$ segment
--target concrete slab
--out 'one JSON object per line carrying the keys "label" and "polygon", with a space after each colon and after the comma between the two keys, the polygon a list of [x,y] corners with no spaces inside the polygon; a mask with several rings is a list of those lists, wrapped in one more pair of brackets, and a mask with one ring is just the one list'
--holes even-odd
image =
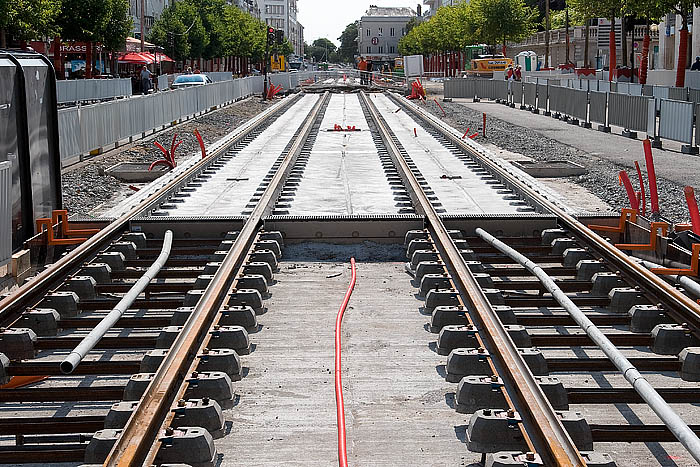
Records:
{"label": "concrete slab", "polygon": [[[329,256],[330,245],[312,246],[307,245],[287,247],[270,299],[266,302],[269,312],[259,317],[264,329],[251,337],[257,348],[242,360],[251,370],[235,387],[241,399],[238,406],[224,413],[232,427],[229,435],[217,441],[217,450],[223,454],[222,466],[258,466],[281,465],[326,466],[337,464],[335,401],[333,379],[333,346],[335,317],[349,280],[348,264],[337,257],[362,256],[362,246],[339,247],[335,255]],[[396,259],[390,262],[361,262],[358,266],[358,282],[343,325],[344,353],[344,390],[348,436],[349,461],[353,465],[393,466],[398,465],[467,465],[478,460],[479,456],[467,452],[463,440],[467,419],[453,410],[446,401],[446,394],[454,390],[435,370],[444,360],[428,347],[432,337],[424,327],[428,319],[418,312],[419,302],[401,261],[401,246],[393,254],[383,246],[381,256]]]}
{"label": "concrete slab", "polygon": [[508,194],[501,194],[496,188],[470,169],[436,139],[421,127],[405,112],[395,112],[397,106],[382,94],[371,94],[370,97],[382,114],[386,121],[434,192],[437,197],[449,214],[501,213],[505,214],[522,212],[514,202],[504,199]]}
{"label": "concrete slab", "polygon": [[281,116],[257,137],[211,176],[201,188],[197,189],[182,203],[167,211],[170,216],[232,216],[241,215],[264,177],[285,148],[291,138],[304,121],[303,117],[309,112],[319,97],[318,95],[303,96],[291,109]]}
{"label": "concrete slab", "polygon": [[[378,153],[359,101],[357,94],[333,94],[324,117],[313,149],[289,210],[290,215],[342,215],[398,213],[394,196],[381,164]],[[342,127],[353,126],[362,131],[356,132],[328,132],[336,123]]]}

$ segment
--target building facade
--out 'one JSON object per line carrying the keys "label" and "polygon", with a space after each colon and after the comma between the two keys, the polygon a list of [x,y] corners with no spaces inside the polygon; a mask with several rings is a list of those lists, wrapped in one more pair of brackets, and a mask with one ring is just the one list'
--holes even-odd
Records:
{"label": "building facade", "polygon": [[304,27],[297,21],[298,5],[298,0],[259,0],[260,12],[261,19],[268,25],[278,30],[283,30],[286,37],[292,45],[296,56],[303,56],[304,52]]}
{"label": "building facade", "polygon": [[427,8],[424,15],[425,18],[428,18],[435,14],[440,7],[447,6],[452,6],[458,3],[465,1],[466,0],[424,0],[423,3]]}
{"label": "building facade", "polygon": [[144,28],[145,36],[148,36],[154,23],[161,15],[164,9],[171,5],[171,0],[130,0],[129,14],[131,15],[133,27],[132,32],[132,36],[136,38],[141,38],[141,24],[142,6],[145,12],[144,19]]}
{"label": "building facade", "polygon": [[396,7],[382,7],[372,6],[361,18],[358,30],[358,54],[370,60],[375,64],[388,63],[392,65],[395,58],[399,57],[398,48],[399,40],[406,35],[406,25],[410,19],[416,17],[416,13],[412,8]]}

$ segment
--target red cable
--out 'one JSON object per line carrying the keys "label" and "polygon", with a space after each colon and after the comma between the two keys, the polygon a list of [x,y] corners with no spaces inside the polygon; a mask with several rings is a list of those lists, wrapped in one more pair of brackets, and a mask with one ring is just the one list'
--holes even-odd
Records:
{"label": "red cable", "polygon": [[700,213],[693,188],[689,186],[684,187],[684,192],[689,210],[691,220],[692,230],[694,233],[700,235]]}
{"label": "red cable", "polygon": [[641,170],[639,163],[635,160],[635,165],[637,172],[639,180],[641,192],[641,198],[640,203],[641,209],[641,213],[643,216],[646,215],[646,204],[645,187],[643,178]]}
{"label": "red cable", "polygon": [[652,211],[653,214],[659,213],[658,191],[652,149],[650,140],[646,139],[643,143],[648,176],[648,180],[650,192],[650,196]]}
{"label": "red cable", "polygon": [[352,272],[351,281],[349,285],[342,304],[338,312],[335,327],[335,388],[337,412],[338,442],[338,452],[339,466],[344,467],[348,466],[347,456],[345,416],[342,387],[342,377],[341,373],[342,369],[341,360],[341,326],[343,317],[354,288],[356,280],[356,274],[355,259],[351,257],[351,268]]}

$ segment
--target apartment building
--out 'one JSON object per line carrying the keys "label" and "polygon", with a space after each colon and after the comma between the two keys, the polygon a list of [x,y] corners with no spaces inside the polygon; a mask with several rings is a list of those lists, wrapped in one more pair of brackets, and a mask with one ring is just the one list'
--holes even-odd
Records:
{"label": "apartment building", "polygon": [[372,5],[361,18],[358,33],[358,51],[359,55],[369,59],[376,65],[387,63],[392,67],[395,58],[399,57],[398,48],[398,43],[401,38],[406,35],[406,25],[412,17],[416,17],[416,13],[413,9],[404,7],[379,7]]}
{"label": "apartment building", "polygon": [[283,30],[286,37],[292,45],[296,56],[303,56],[304,52],[304,27],[297,21],[298,5],[298,0],[259,0],[260,8],[260,16],[263,21],[274,28]]}

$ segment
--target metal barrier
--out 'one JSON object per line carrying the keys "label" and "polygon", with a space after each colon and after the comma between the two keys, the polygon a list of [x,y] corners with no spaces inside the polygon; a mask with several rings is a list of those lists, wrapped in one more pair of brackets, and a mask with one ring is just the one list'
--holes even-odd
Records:
{"label": "metal barrier", "polygon": [[610,93],[608,100],[608,120],[610,125],[622,126],[625,130],[646,131],[648,127],[648,106],[651,99],[643,96],[634,96],[615,93]]}
{"label": "metal barrier", "polygon": [[[504,80],[503,81],[497,80],[493,80],[493,98],[496,99],[502,100],[504,101],[508,99],[509,89],[509,82]],[[515,82],[510,82],[511,86]]]}
{"label": "metal barrier", "polygon": [[694,107],[693,103],[662,99],[660,107],[660,112],[658,136],[662,138],[673,140],[688,144],[692,144],[693,138],[693,127]]}
{"label": "metal barrier", "polygon": [[590,91],[590,104],[589,121],[591,122],[598,123],[606,127],[608,126],[607,115],[607,109],[608,93],[606,92]]}
{"label": "metal barrier", "polygon": [[0,266],[6,265],[10,260],[13,252],[12,241],[12,166],[10,161],[0,162]]}
{"label": "metal barrier", "polygon": [[219,82],[225,81],[229,81],[233,80],[233,76],[232,72],[205,72],[204,74],[208,76],[214,83]]}
{"label": "metal barrier", "polygon": [[687,88],[680,88],[672,87],[674,88],[669,88],[669,99],[680,101],[687,101],[688,99],[688,92]]}
{"label": "metal barrier", "polygon": [[537,91],[537,107],[541,110],[547,111],[548,107],[548,84],[540,84],[538,78]]}
{"label": "metal barrier", "polygon": [[[81,156],[117,143],[123,140],[142,136],[147,132],[174,123],[183,118],[200,113],[230,102],[262,92],[263,79],[259,76],[214,83],[209,85],[157,93],[133,98],[59,110],[58,119],[61,162],[64,167],[80,160]],[[291,80],[286,75],[284,80],[278,84],[289,86]]]}
{"label": "metal barrier", "polygon": [[569,89],[563,89],[562,96],[564,105],[563,110],[569,116],[584,122],[588,122],[588,92],[583,90]]}
{"label": "metal barrier", "polygon": [[688,89],[688,100],[693,103],[696,104],[700,103],[700,89]]}
{"label": "metal barrier", "polygon": [[119,97],[127,97],[132,95],[132,90],[131,79],[127,78],[125,79],[97,79],[71,80],[57,81],[56,86],[58,103],[96,101],[116,98]]}
{"label": "metal barrier", "polygon": [[523,88],[524,83],[518,81],[513,84],[512,89],[512,103],[519,107],[523,105],[524,86]]}
{"label": "metal barrier", "polygon": [[549,86],[548,89],[549,111],[558,114],[565,114],[566,107],[565,102],[565,97],[564,92],[569,89],[567,88],[556,86]]}
{"label": "metal barrier", "polygon": [[524,104],[532,108],[536,108],[537,95],[537,91],[536,84],[527,82],[523,83],[524,93]]}
{"label": "metal barrier", "polygon": [[451,79],[444,80],[444,97],[451,98],[473,98],[476,94],[476,84],[478,80],[459,78],[455,78]]}

